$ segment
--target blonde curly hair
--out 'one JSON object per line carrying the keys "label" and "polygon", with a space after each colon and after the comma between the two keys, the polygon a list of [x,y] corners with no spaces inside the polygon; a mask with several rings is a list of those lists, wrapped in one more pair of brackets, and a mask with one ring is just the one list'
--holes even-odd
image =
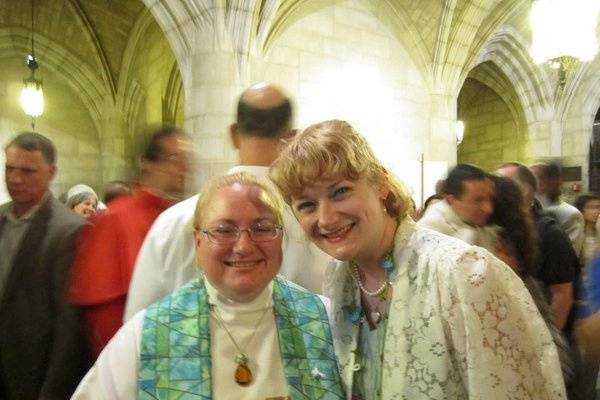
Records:
{"label": "blonde curly hair", "polygon": [[364,175],[373,185],[380,185],[383,177],[389,188],[389,192],[384,202],[385,209],[390,216],[399,220],[403,219],[409,212],[411,205],[410,197],[404,186],[391,173],[387,172],[373,153],[366,139],[355,130],[349,123],[339,120],[330,120],[311,125],[293,138],[270,168],[270,178],[278,187],[282,193],[285,201],[290,205],[292,196],[299,195],[304,187],[312,182],[334,178],[342,176],[355,181]]}

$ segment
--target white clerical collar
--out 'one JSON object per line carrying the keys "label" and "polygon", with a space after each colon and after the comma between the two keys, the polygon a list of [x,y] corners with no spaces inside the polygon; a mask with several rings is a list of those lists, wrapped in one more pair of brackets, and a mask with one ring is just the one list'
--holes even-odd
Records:
{"label": "white clerical collar", "polygon": [[228,298],[221,294],[205,277],[205,284],[208,296],[208,301],[210,305],[217,307],[222,314],[230,314],[249,313],[259,311],[272,306],[272,302],[273,282],[271,281],[259,295],[254,299],[248,302],[238,302]]}

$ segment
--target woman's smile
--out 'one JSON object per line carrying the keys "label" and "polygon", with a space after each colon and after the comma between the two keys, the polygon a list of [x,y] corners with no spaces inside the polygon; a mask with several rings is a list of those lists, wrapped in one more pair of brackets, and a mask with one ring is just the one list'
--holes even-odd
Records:
{"label": "woman's smile", "polygon": [[224,264],[228,267],[242,269],[252,269],[259,265],[264,260],[260,259],[258,260],[236,260],[224,261]]}
{"label": "woman's smile", "polygon": [[324,238],[330,242],[338,242],[344,240],[353,227],[354,227],[355,223],[351,223],[327,233],[321,232],[320,236]]}

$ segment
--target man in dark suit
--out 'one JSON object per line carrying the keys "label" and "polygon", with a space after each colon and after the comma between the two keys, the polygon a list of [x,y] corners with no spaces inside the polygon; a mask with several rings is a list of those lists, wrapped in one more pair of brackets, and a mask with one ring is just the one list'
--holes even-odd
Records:
{"label": "man in dark suit", "polygon": [[89,366],[89,351],[85,347],[78,317],[74,310],[69,307],[64,298],[64,285],[74,252],[76,235],[85,222],[54,198],[48,188],[56,173],[56,151],[52,141],[39,134],[26,132],[18,135],[5,147],[6,161],[5,171],[6,185],[12,201],[0,206],[0,398],[10,400],[67,399]]}

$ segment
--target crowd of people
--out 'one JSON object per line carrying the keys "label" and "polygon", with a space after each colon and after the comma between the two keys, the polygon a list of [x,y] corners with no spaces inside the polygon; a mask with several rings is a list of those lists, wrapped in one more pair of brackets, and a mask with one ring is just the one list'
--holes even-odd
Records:
{"label": "crowd of people", "polygon": [[184,200],[184,187],[193,169],[193,142],[184,131],[166,126],[150,135],[141,158],[141,172],[133,185],[117,180],[106,185],[102,200],[91,187],[79,183],[55,199],[49,187],[57,172],[55,147],[48,137],[31,132],[20,133],[6,145],[6,185],[12,201],[0,207],[0,345],[0,398],[9,400],[100,399],[466,399],[597,400],[600,353],[600,196],[584,194],[571,205],[562,200],[560,167],[552,163],[522,164],[509,161],[490,173],[470,164],[457,164],[418,212],[404,185],[380,163],[364,137],[345,121],[320,121],[298,132],[292,129],[292,102],[279,87],[263,82],[246,89],[239,98],[235,122],[229,128],[232,143],[239,155],[239,164],[223,175],[211,178],[196,195]]}

